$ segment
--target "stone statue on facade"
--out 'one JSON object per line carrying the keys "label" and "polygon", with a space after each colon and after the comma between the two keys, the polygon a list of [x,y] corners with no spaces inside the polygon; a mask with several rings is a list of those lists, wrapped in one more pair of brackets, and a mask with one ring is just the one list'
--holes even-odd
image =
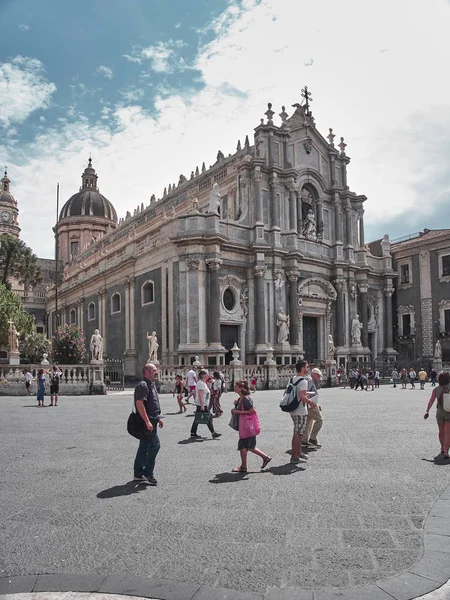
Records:
{"label": "stone statue on facade", "polygon": [[277,315],[278,339],[278,343],[283,343],[288,341],[289,333],[290,319],[289,317],[281,306]]}
{"label": "stone statue on facade", "polygon": [[333,337],[331,333],[328,336],[328,359],[331,360],[333,359],[335,351],[335,347]]}
{"label": "stone statue on facade", "polygon": [[157,339],[157,336],[155,331],[154,330],[150,336],[147,331],[148,349],[149,355],[148,362],[155,362],[159,359],[157,359],[157,354],[159,346]]}
{"label": "stone statue on facade", "polygon": [[90,344],[90,348],[92,355],[92,361],[103,361],[103,339],[98,329],[95,329],[94,333],[91,337]]}
{"label": "stone statue on facade", "polygon": [[434,351],[434,358],[441,360],[442,358],[442,348],[440,340],[437,340]]}
{"label": "stone statue on facade", "polygon": [[355,346],[361,346],[361,334],[362,324],[359,319],[359,315],[358,314],[353,318],[351,328],[352,345]]}
{"label": "stone statue on facade", "polygon": [[18,342],[19,335],[12,320],[10,320],[9,323],[10,324],[9,331],[9,344],[10,352],[18,352],[19,348],[19,340]]}
{"label": "stone statue on facade", "polygon": [[385,234],[381,242],[382,254],[384,256],[389,256],[390,254],[390,249],[391,245],[390,241],[389,236],[388,234]]}
{"label": "stone statue on facade", "polygon": [[193,199],[192,206],[192,211],[190,212],[198,213],[199,211],[199,204],[198,197],[196,197]]}
{"label": "stone statue on facade", "polygon": [[314,211],[310,208],[309,208],[306,215],[305,219],[305,223],[303,229],[303,234],[305,238],[309,240],[316,241],[317,239],[316,219],[315,218]]}
{"label": "stone statue on facade", "polygon": [[208,211],[208,213],[216,213],[218,214],[220,210],[220,199],[221,197],[218,184],[219,183],[215,182],[212,188],[210,196]]}

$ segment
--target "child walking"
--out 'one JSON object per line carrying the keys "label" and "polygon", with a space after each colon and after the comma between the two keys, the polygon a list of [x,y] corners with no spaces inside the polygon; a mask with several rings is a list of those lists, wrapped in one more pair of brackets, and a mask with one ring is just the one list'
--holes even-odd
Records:
{"label": "child walking", "polygon": [[179,407],[179,414],[185,412],[186,412],[186,405],[183,401],[184,393],[184,388],[183,381],[181,375],[177,374],[175,378],[175,387],[173,391],[173,396],[177,395],[176,396]]}

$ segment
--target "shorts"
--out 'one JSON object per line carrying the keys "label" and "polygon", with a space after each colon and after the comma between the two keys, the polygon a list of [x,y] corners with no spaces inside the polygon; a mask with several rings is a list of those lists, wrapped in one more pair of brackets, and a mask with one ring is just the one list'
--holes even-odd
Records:
{"label": "shorts", "polygon": [[252,449],[256,448],[256,436],[251,436],[253,437],[239,439],[238,446],[238,450],[245,449]]}
{"label": "shorts", "polygon": [[50,394],[53,395],[58,394],[59,392],[59,384],[51,384],[50,387]]}
{"label": "shorts", "polygon": [[442,406],[438,406],[436,412],[436,420],[438,425],[442,425],[446,422],[450,422],[450,412],[444,410]]}
{"label": "shorts", "polygon": [[189,386],[189,393],[192,393],[196,391],[196,387],[195,385],[193,386]]}
{"label": "shorts", "polygon": [[307,419],[307,415],[291,415],[292,421],[293,419],[294,429],[294,433],[301,435],[305,432]]}
{"label": "shorts", "polygon": [[28,381],[26,382],[25,383],[26,389],[29,389],[30,387],[30,382]]}

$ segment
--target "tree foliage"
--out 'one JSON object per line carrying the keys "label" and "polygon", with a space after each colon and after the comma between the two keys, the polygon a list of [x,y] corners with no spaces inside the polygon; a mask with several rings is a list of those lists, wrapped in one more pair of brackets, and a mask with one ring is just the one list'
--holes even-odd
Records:
{"label": "tree foliage", "polygon": [[52,358],[55,363],[64,364],[79,364],[85,362],[87,358],[84,335],[82,330],[77,325],[64,325],[56,330],[52,339]]}
{"label": "tree foliage", "polygon": [[0,283],[11,288],[11,280],[16,279],[19,283],[34,286],[41,282],[42,278],[40,268],[37,262],[37,257],[27,245],[22,240],[6,234],[1,236],[0,241]]}
{"label": "tree foliage", "polygon": [[52,345],[50,340],[43,334],[32,332],[24,335],[23,337],[21,347],[21,354],[22,358],[26,358],[31,363],[40,363],[44,353],[50,354],[51,347]]}
{"label": "tree foliage", "polygon": [[31,315],[24,310],[22,302],[19,296],[4,285],[0,283],[0,344],[7,346],[8,344],[9,321],[12,320],[21,338],[27,334],[31,333],[34,329],[34,321]]}

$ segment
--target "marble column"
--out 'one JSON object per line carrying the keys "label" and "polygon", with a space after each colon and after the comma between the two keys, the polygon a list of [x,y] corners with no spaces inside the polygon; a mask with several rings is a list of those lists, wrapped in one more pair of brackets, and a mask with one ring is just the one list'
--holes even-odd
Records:
{"label": "marble column", "polygon": [[323,231],[323,205],[321,201],[319,200],[317,204],[317,228],[318,240],[322,239]]}
{"label": "marble column", "polygon": [[297,230],[298,234],[302,235],[303,226],[302,215],[302,200],[301,195],[299,191],[296,192],[297,206]]}
{"label": "marble column", "polygon": [[368,308],[367,295],[368,289],[367,285],[362,284],[358,286],[360,294],[361,301],[361,305],[362,333],[362,344],[364,348],[367,348],[369,344],[368,331]]}
{"label": "marble column", "polygon": [[281,226],[280,204],[280,200],[279,196],[280,192],[279,180],[275,177],[270,182],[271,196],[272,218],[272,226],[280,228]]}
{"label": "marble column", "polygon": [[297,231],[297,219],[298,221],[297,212],[297,200],[294,186],[292,185],[288,186],[289,192],[289,225],[291,231]]}
{"label": "marble column", "polygon": [[261,194],[261,185],[262,175],[259,167],[255,169],[253,174],[255,195],[255,215],[256,223],[263,223],[262,195]]}
{"label": "marble column", "polygon": [[124,283],[125,295],[125,350],[130,350],[130,278],[127,277]]}
{"label": "marble column", "polygon": [[360,211],[362,212],[359,212],[359,231],[360,245],[359,243],[360,248],[364,248],[365,243],[364,236],[364,218],[363,220],[364,211]]}
{"label": "marble column", "polygon": [[298,301],[297,297],[299,272],[295,270],[293,271],[288,271],[287,276],[290,283],[289,290],[289,304],[290,326],[290,342],[291,346],[299,346],[299,328],[298,305]]}
{"label": "marble column", "polygon": [[351,211],[350,208],[346,208],[345,210],[346,224],[346,245],[349,246],[353,246],[352,227]]}
{"label": "marble column", "polygon": [[130,324],[130,347],[134,352],[135,348],[135,280],[132,276],[129,278],[130,282],[130,293],[129,298],[130,308],[129,312]]}
{"label": "marble column", "polygon": [[220,326],[220,295],[219,270],[223,260],[216,258],[211,258],[205,260],[209,273],[209,314],[208,341],[209,345],[221,345]]}
{"label": "marble column", "polygon": [[254,267],[255,279],[255,287],[254,291],[255,303],[255,338],[256,346],[266,346],[265,323],[265,301],[264,278],[267,268],[265,265],[258,265]]}
{"label": "marble column", "polygon": [[392,297],[394,290],[393,288],[384,288],[385,302],[385,343],[384,345],[386,350],[393,349],[393,322],[392,301]]}
{"label": "marble column", "polygon": [[344,313],[344,280],[335,280],[335,287],[337,291],[336,318],[336,344],[339,348],[345,346],[344,325],[345,316]]}

